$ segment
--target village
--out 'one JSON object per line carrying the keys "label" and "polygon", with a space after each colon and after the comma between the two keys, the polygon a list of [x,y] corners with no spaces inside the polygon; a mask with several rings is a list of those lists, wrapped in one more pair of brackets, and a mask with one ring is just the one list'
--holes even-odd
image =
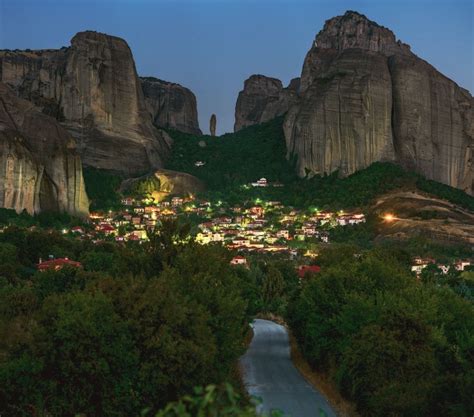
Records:
{"label": "village", "polygon": [[[89,226],[76,226],[69,229],[63,229],[63,233],[82,239],[89,239],[96,243],[107,241],[114,241],[119,243],[132,242],[142,243],[147,241],[149,235],[166,219],[184,218],[192,225],[191,234],[198,244],[220,244],[237,252],[230,264],[247,266],[246,254],[278,254],[289,259],[296,259],[304,264],[297,273],[302,277],[308,272],[319,272],[319,267],[308,265],[318,255],[317,246],[330,244],[331,229],[338,227],[349,227],[367,222],[365,214],[357,212],[348,213],[343,211],[325,211],[314,208],[300,210],[285,206],[280,201],[264,201],[257,199],[235,206],[228,206],[225,202],[219,201],[213,202],[190,195],[186,197],[173,196],[158,202],[149,197],[138,198],[129,196],[121,199],[121,208],[104,212],[91,212]],[[419,278],[424,268],[434,265],[445,274],[449,273],[450,266],[438,264],[435,259],[416,257],[412,260],[411,271]],[[458,260],[453,267],[460,272],[471,265],[471,260]],[[263,178],[248,186],[259,187],[272,186]],[[384,220],[393,222],[392,215],[385,215]],[[50,264],[57,267],[57,261]],[[66,260],[65,265],[74,261]],[[44,268],[49,269],[45,263]]]}
{"label": "village", "polygon": [[353,213],[321,211],[316,209],[305,211],[283,206],[279,201],[265,201],[257,200],[241,206],[229,207],[220,201],[214,203],[192,197],[175,197],[156,203],[148,198],[140,199],[126,197],[122,199],[122,209],[103,213],[90,213],[90,227],[77,226],[70,229],[63,229],[64,234],[70,233],[78,237],[98,242],[106,240],[120,242],[130,241],[143,242],[148,240],[148,234],[154,230],[162,220],[184,217],[193,225],[192,234],[196,241],[201,244],[219,243],[229,248],[240,252],[281,253],[293,259],[299,255],[312,257],[316,254],[309,248],[318,243],[326,244],[330,242],[330,230],[335,227],[356,225],[366,221],[364,213]]}

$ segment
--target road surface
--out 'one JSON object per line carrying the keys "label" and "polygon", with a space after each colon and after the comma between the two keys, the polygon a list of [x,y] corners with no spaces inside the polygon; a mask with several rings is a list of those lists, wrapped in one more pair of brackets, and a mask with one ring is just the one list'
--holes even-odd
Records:
{"label": "road surface", "polygon": [[261,398],[262,402],[258,407],[258,412],[267,414],[275,408],[292,417],[336,417],[335,413],[331,408],[325,398],[306,381],[293,364],[290,357],[290,350],[288,333],[284,327],[271,321],[256,319],[253,324],[254,336],[247,352],[240,360],[245,385],[250,395]]}

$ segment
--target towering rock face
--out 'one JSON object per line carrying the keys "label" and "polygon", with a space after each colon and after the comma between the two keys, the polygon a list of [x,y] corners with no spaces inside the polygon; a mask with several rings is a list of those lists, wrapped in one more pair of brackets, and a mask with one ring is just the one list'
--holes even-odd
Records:
{"label": "towering rock face", "polygon": [[299,83],[299,78],[293,79],[290,83],[287,88],[283,88],[282,82],[278,79],[267,77],[263,75],[253,75],[244,82],[244,89],[239,93],[236,105],[234,131],[237,131],[245,127],[265,122],[270,120],[287,112],[292,105],[296,103],[298,95]]}
{"label": "towering rock face", "polygon": [[411,52],[409,46],[397,41],[393,33],[355,12],[348,12],[343,16],[339,16],[327,21],[306,57],[302,71],[299,101],[289,109],[284,125],[288,156],[296,155],[299,176],[330,173],[337,170],[345,176],[378,161],[394,161],[427,177],[473,193],[474,101],[471,95]]}
{"label": "towering rock face", "polygon": [[89,31],[76,34],[71,41],[71,47],[58,50],[32,51],[0,51],[0,80],[14,88],[18,95],[35,103],[43,112],[56,116],[78,141],[78,148],[85,164],[101,168],[125,172],[130,174],[144,172],[161,165],[162,156],[166,153],[170,144],[169,139],[154,127],[147,111],[141,85],[137,75],[131,51],[125,41],[119,38]]}
{"label": "towering rock face", "polygon": [[187,133],[201,135],[202,133],[199,127],[196,98],[192,91],[178,84],[165,81],[152,77],[140,77],[141,84],[145,98],[147,108],[155,125],[159,127],[175,129]]}
{"label": "towering rock face", "polygon": [[416,56],[402,57],[394,55],[389,60],[394,93],[393,100],[393,127],[396,158],[406,168],[415,170],[428,178],[459,188],[470,194],[474,194],[474,100],[469,93],[441,74],[430,65]]}
{"label": "towering rock face", "polygon": [[31,215],[43,210],[65,212],[79,216],[85,216],[88,212],[88,201],[83,180],[81,160],[77,152],[75,141],[67,131],[54,119],[39,112],[32,103],[18,98],[11,89],[0,82],[0,207],[14,209],[19,212],[26,209]]}

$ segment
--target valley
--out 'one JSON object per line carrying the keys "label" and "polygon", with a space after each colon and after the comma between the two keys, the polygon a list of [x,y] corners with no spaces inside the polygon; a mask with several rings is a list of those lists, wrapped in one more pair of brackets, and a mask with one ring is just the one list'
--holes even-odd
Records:
{"label": "valley", "polygon": [[[471,417],[474,387],[474,100],[470,93],[412,52],[391,30],[351,10],[325,21],[306,54],[300,75],[285,86],[279,79],[259,74],[249,75],[235,99],[234,131],[217,136],[218,111],[210,115],[210,135],[204,134],[198,118],[198,98],[187,86],[139,72],[132,50],[124,38],[86,29],[74,34],[68,46],[54,49],[0,49],[0,417],[129,417],[135,415],[162,417],[247,417],[283,415],[276,409],[301,417],[315,414],[345,417]],[[347,416],[309,385],[290,362],[287,330],[261,317],[284,322],[312,374],[323,377],[332,391],[347,404]]]}

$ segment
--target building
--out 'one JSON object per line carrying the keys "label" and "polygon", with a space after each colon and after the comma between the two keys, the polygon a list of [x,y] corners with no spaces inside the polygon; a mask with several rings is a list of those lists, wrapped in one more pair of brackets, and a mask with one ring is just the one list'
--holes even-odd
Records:
{"label": "building", "polygon": [[242,256],[238,255],[239,256],[235,256],[230,262],[231,265],[239,265],[248,266],[248,264],[246,258]]}
{"label": "building", "polygon": [[116,234],[116,230],[112,225],[108,224],[102,224],[104,225],[100,225],[98,230],[106,235],[112,235]]}
{"label": "building", "polygon": [[132,217],[132,219],[131,220],[133,225],[137,225],[141,224],[141,217]]}
{"label": "building", "polygon": [[301,265],[297,268],[297,272],[300,279],[305,277],[308,274],[312,274],[319,273],[321,269],[321,267],[316,265]]}
{"label": "building", "polygon": [[278,238],[282,238],[288,240],[289,238],[289,230],[283,229],[282,230],[278,230],[276,233],[276,237]]}
{"label": "building", "polygon": [[76,226],[71,229],[71,232],[75,234],[79,234],[83,235],[85,233],[84,229],[80,226]]}
{"label": "building", "polygon": [[413,263],[411,267],[411,271],[416,273],[418,276],[422,271],[422,270],[428,266],[428,265],[436,263],[435,262],[435,260],[430,258],[426,258],[416,257],[413,259]]}
{"label": "building", "polygon": [[135,201],[135,199],[131,197],[126,197],[121,200],[122,204],[126,206],[130,206],[134,205]]}
{"label": "building", "polygon": [[249,209],[250,213],[251,213],[257,216],[258,219],[264,215],[264,210],[262,206],[254,206]]}
{"label": "building", "polygon": [[267,187],[268,185],[267,179],[262,177],[256,182],[251,183],[252,187]]}
{"label": "building", "polygon": [[79,262],[70,260],[69,258],[58,258],[56,259],[50,259],[46,261],[42,261],[41,258],[37,265],[37,269],[41,272],[43,272],[48,270],[52,270],[57,271],[62,269],[65,267],[82,268],[82,264]]}
{"label": "building", "polygon": [[177,207],[182,205],[184,201],[183,198],[179,197],[173,197],[171,201],[171,206],[173,207]]}
{"label": "building", "polygon": [[464,271],[466,267],[467,267],[471,266],[471,262],[467,260],[460,260],[456,262],[454,266],[457,271]]}

